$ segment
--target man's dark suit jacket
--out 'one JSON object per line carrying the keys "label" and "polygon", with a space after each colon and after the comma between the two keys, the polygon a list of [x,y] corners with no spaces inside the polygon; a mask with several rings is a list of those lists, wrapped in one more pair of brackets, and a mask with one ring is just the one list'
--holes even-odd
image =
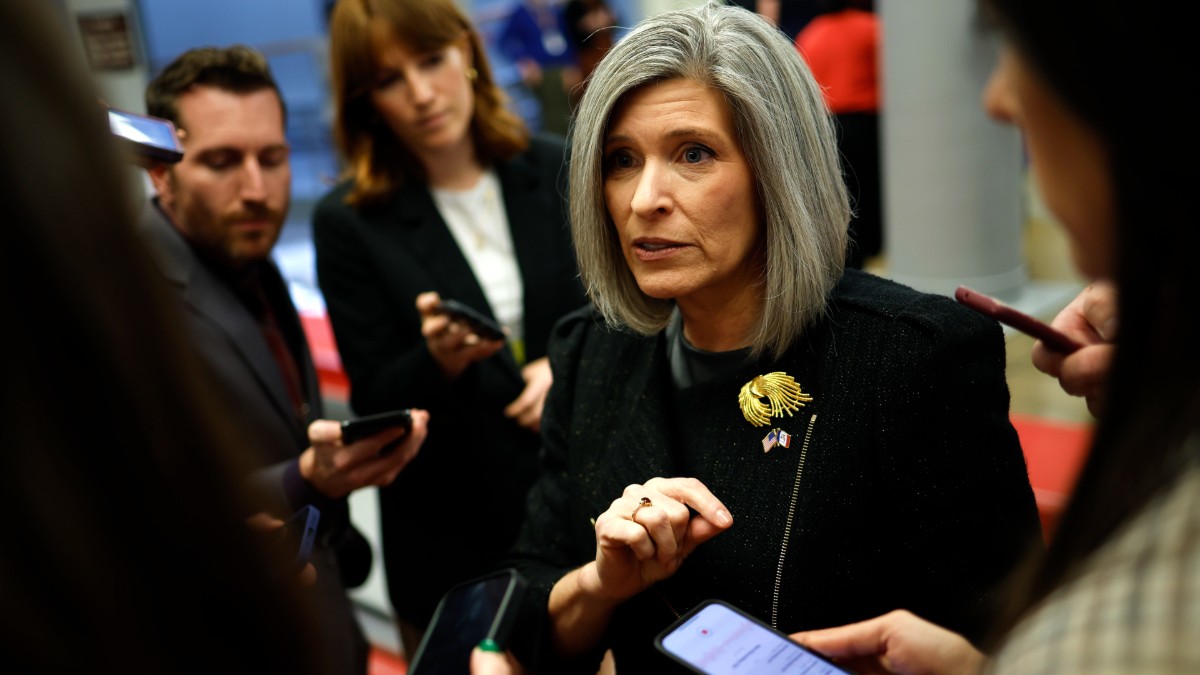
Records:
{"label": "man's dark suit jacket", "polygon": [[[410,179],[384,204],[355,208],[344,203],[352,184],[344,183],[323,198],[314,213],[314,229],[318,275],[341,357],[351,383],[351,403],[357,415],[417,406],[431,411],[429,433],[420,452],[392,484],[380,491],[384,562],[392,605],[402,618],[418,626],[426,624],[438,600],[451,584],[486,571],[514,538],[524,509],[524,497],[535,473],[539,437],[503,416],[503,408],[519,396],[525,386],[520,369],[509,349],[470,367],[454,382],[447,382],[426,347],[414,301],[419,292],[436,291],[444,298],[456,299],[495,319],[484,293],[424,184]],[[543,356],[554,321],[585,303],[565,215],[564,150],[560,139],[535,135],[527,152],[496,166],[524,290],[524,345],[527,362]]]}
{"label": "man's dark suit jacket", "polygon": [[[593,523],[628,486],[655,477],[697,477],[726,505],[734,520],[731,528],[699,546],[672,576],[618,607],[605,637],[621,674],[682,672],[654,649],[654,636],[706,598],[722,598],[787,632],[841,625],[903,608],[977,639],[996,599],[994,589],[1030,545],[1040,545],[1040,524],[1018,438],[1009,421],[1004,342],[999,325],[941,296],[926,294],[850,269],[830,297],[827,313],[778,361],[765,358],[679,391],[673,388],[664,335],[645,337],[608,328],[584,311],[561,322],[550,349],[555,379],[543,419],[544,459],[514,560],[531,582],[516,640],[544,636],[549,589],[567,571],[596,559]],[[738,401],[739,389],[757,375],[778,371],[792,375],[813,400],[791,416],[776,417],[767,427],[754,427],[744,419]],[[600,653],[571,664],[542,664],[541,673],[596,673]],[[548,640],[517,645],[524,660],[552,657]],[[791,445],[764,452],[762,440],[773,427],[792,434]]]}
{"label": "man's dark suit jacket", "polygon": [[[252,478],[272,503],[295,509],[304,504],[290,503],[283,478],[302,450],[308,447],[307,426],[295,418],[280,371],[253,315],[224,280],[197,257],[192,248],[154,201],[148,203],[141,218],[140,232],[147,242],[166,280],[185,306],[190,342],[198,352],[224,398],[221,402],[232,420],[263,453],[253,461],[260,468]],[[320,499],[315,503],[322,512],[319,543],[312,556],[318,579],[314,591],[318,597],[325,650],[329,654],[337,672],[366,673],[367,646],[342,583],[342,572],[335,552],[337,545],[362,538],[352,529],[346,500]],[[281,328],[295,352],[307,397],[308,422],[321,417],[323,408],[315,370],[297,313],[278,269],[268,260],[262,281]]]}

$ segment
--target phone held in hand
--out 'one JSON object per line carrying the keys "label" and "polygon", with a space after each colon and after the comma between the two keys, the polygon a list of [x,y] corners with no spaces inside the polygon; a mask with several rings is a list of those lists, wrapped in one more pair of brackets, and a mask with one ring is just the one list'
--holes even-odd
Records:
{"label": "phone held in hand", "polygon": [[341,442],[346,445],[371,436],[384,430],[396,427],[403,427],[407,430],[411,430],[412,424],[411,409],[400,409],[346,420],[341,423]]}
{"label": "phone held in hand", "polygon": [[1084,346],[1072,338],[1043,322],[1019,311],[993,298],[960,285],[955,292],[956,301],[982,314],[1042,341],[1051,350],[1064,354],[1070,354]]}
{"label": "phone held in hand", "polygon": [[462,675],[470,672],[469,666],[471,650],[485,638],[493,640],[502,647],[506,646],[518,606],[526,590],[527,582],[516,570],[509,568],[464,582],[450,589],[440,600],[426,632],[407,671],[409,675]]}
{"label": "phone held in hand", "polygon": [[287,571],[294,574],[299,573],[310,560],[318,529],[320,518],[320,511],[315,506],[307,505],[292,514],[273,535],[275,537],[273,545],[281,550],[280,558],[288,560]]}
{"label": "phone held in hand", "polygon": [[695,672],[704,675],[770,675],[788,673],[803,673],[807,675],[853,675],[849,671],[797,643],[758,619],[723,601],[710,599],[695,607],[658,636],[655,642],[658,649]]}
{"label": "phone held in hand", "polygon": [[452,320],[464,323],[477,335],[481,338],[489,340],[503,340],[507,337],[501,326],[493,320],[482,313],[460,302],[450,299],[442,299],[436,312],[448,315]]}
{"label": "phone held in hand", "polygon": [[174,124],[166,119],[119,110],[114,108],[108,108],[108,114],[110,129],[114,136],[122,140],[138,157],[155,162],[176,163],[183,158],[183,149],[179,141]]}

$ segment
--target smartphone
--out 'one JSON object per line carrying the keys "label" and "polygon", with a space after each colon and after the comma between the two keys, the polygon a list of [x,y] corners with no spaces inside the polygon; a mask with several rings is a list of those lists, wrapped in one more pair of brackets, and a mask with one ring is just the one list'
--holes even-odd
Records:
{"label": "smartphone", "polygon": [[341,425],[341,439],[343,444],[349,444],[393,427],[403,427],[407,430],[411,430],[412,422],[410,409],[400,409],[387,412],[359,417],[343,421]]}
{"label": "smartphone", "polygon": [[467,324],[473,332],[482,338],[490,340],[506,340],[506,335],[501,327],[494,321],[482,313],[460,302],[448,299],[443,299],[436,312],[449,315],[452,319]]}
{"label": "smartphone", "polygon": [[1041,341],[1050,349],[1065,354],[1072,353],[1084,346],[1072,338],[1033,317],[1023,313],[993,298],[960,285],[955,292],[955,300],[964,305]]}
{"label": "smartphone", "polygon": [[788,673],[803,673],[807,675],[852,675],[851,671],[845,669],[797,643],[758,619],[723,601],[712,599],[703,602],[678,620],[654,641],[658,649],[693,671],[705,675],[768,675]]}
{"label": "smartphone", "polygon": [[273,535],[272,545],[280,550],[279,558],[288,560],[287,571],[294,574],[299,573],[310,560],[320,521],[320,511],[315,506],[307,505],[292,514]]}
{"label": "smartphone", "polygon": [[108,108],[108,117],[111,132],[133,150],[138,157],[157,162],[176,163],[183,158],[183,149],[179,141],[174,124],[168,120],[156,117],[134,113],[113,108]]}
{"label": "smartphone", "polygon": [[509,568],[462,583],[452,588],[441,598],[425,634],[408,668],[408,675],[465,675],[470,672],[469,666],[471,650],[483,639],[489,638],[502,647],[506,646],[518,606],[526,590],[527,582],[515,569]]}

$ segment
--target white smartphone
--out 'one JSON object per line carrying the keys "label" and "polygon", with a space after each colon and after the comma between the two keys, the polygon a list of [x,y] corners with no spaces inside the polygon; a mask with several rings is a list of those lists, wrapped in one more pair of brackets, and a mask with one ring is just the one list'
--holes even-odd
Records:
{"label": "white smartphone", "polygon": [[765,675],[786,674],[821,675],[854,675],[849,671],[797,643],[760,620],[721,600],[707,600],[679,619],[656,639],[656,646],[670,657],[702,675]]}

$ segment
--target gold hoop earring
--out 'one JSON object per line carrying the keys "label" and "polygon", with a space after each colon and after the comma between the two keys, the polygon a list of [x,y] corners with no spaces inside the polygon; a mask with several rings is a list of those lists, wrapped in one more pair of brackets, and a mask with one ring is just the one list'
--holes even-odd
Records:
{"label": "gold hoop earring", "polygon": [[478,72],[476,68],[472,67],[467,69],[466,74],[468,80],[472,82],[476,81],[478,77]]}

